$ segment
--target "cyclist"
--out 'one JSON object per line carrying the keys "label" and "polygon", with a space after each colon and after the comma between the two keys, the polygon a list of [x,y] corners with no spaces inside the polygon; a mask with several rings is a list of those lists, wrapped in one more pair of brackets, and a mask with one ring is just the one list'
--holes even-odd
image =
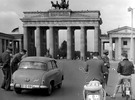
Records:
{"label": "cyclist", "polygon": [[[95,79],[99,80],[105,90],[105,82],[103,74],[104,73],[106,72],[106,68],[104,66],[104,61],[101,59],[99,59],[99,52],[94,52],[93,55],[93,59],[88,60],[86,61],[86,65],[84,69],[86,73],[87,72],[88,72],[88,76],[86,80],[86,82],[90,82],[91,80]],[[87,91],[83,90],[83,98],[86,98],[86,92]]]}
{"label": "cyclist", "polygon": [[110,97],[115,98],[116,96],[117,91],[118,93],[119,88],[122,83],[122,79],[126,78],[131,79],[131,74],[135,73],[134,72],[134,67],[132,62],[128,60],[128,55],[126,53],[122,53],[121,55],[122,61],[121,60],[118,64],[117,72],[121,75],[119,75],[119,79],[117,84],[115,88],[113,96]]}

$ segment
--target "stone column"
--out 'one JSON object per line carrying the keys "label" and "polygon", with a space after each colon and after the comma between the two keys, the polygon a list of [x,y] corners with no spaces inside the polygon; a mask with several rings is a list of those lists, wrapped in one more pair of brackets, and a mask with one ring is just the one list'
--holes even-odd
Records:
{"label": "stone column", "polygon": [[109,47],[110,45],[109,50],[109,55],[111,61],[112,58],[112,54],[113,46],[112,41],[112,37],[110,37],[109,40]]}
{"label": "stone column", "polygon": [[103,55],[104,46],[104,42],[102,40],[101,42],[101,55]]}
{"label": "stone column", "polygon": [[2,49],[3,51],[2,44],[2,39],[0,37],[0,46],[1,50],[0,48],[0,54],[2,54]]}
{"label": "stone column", "polygon": [[40,36],[41,38],[40,34],[41,35],[40,31],[40,27],[36,27],[36,31],[35,38],[36,36],[35,40],[36,52],[36,56],[41,56],[41,45],[40,38],[41,40]]}
{"label": "stone column", "polygon": [[19,51],[23,50],[22,49],[22,41],[23,40],[19,39]]}
{"label": "stone column", "polygon": [[118,39],[115,38],[115,60],[118,60]]}
{"label": "stone column", "polygon": [[6,39],[4,39],[4,51],[7,49],[6,44]]}
{"label": "stone column", "polygon": [[28,55],[28,28],[27,27],[23,27],[23,34],[24,32],[23,37],[24,49],[27,50],[27,54],[25,55]]}
{"label": "stone column", "polygon": [[81,60],[85,60],[86,56],[86,51],[85,53],[86,49],[86,44],[85,46],[86,42],[86,31],[84,26],[82,26],[81,29],[81,37],[80,35],[81,39],[80,43],[81,42],[80,44],[82,45],[80,46],[81,48],[80,52],[81,50],[80,54],[81,52],[80,56]]}
{"label": "stone column", "polygon": [[121,44],[122,40],[121,42],[121,37],[119,37],[118,40],[118,52],[119,50],[118,55],[119,61],[121,58],[121,52],[122,54],[121,50],[122,42]]}
{"label": "stone column", "polygon": [[54,59],[54,33],[53,35],[54,30],[53,27],[50,27],[49,32],[50,32],[49,35],[49,44],[50,48],[49,46],[50,53]]}
{"label": "stone column", "polygon": [[71,27],[67,27],[67,59],[72,59],[72,36]]}
{"label": "stone column", "polygon": [[[131,62],[135,63],[135,60],[134,57],[135,59],[134,55],[135,57],[134,52],[134,41],[135,43],[134,38],[132,35],[134,33],[131,33],[130,42],[130,47],[129,45],[130,49],[130,50],[129,54],[131,56],[127,58],[129,58]],[[133,31],[133,30],[132,29],[132,31]]]}
{"label": "stone column", "polygon": [[87,54],[86,56],[87,52],[87,30],[85,28],[85,59],[87,58]]}
{"label": "stone column", "polygon": [[98,34],[99,28],[98,26],[95,26],[94,33],[94,52],[100,52],[98,51],[99,49],[99,38]]}

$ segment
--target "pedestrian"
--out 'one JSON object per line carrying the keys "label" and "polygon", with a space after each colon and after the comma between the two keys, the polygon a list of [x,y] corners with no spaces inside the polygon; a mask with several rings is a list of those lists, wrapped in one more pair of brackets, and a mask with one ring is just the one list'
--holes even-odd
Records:
{"label": "pedestrian", "polygon": [[[121,60],[118,64],[117,72],[121,75],[119,75],[119,79],[117,84],[115,88],[113,96],[110,97],[115,98],[120,86],[121,86],[122,82],[122,79],[126,78],[131,79],[131,74],[134,74],[134,66],[132,62],[128,60],[128,55],[126,53],[122,53],[121,55],[122,61]],[[132,92],[132,87],[131,89],[131,94]],[[123,91],[123,90],[121,87],[122,91]],[[123,94],[122,95],[123,97]]]}
{"label": "pedestrian", "polygon": [[[88,74],[86,81],[86,83],[89,82],[94,79],[98,80],[102,85],[105,90],[105,82],[104,78],[103,73],[105,73],[106,69],[104,67],[104,63],[102,59],[99,59],[99,53],[98,52],[94,52],[93,54],[93,58],[89,60],[86,61],[86,65],[84,69]],[[85,93],[85,89],[83,92],[84,99],[86,95]]]}
{"label": "pedestrian", "polygon": [[103,54],[102,60],[104,61],[104,66],[106,69],[106,73],[104,73],[104,75],[106,86],[107,84],[109,75],[109,71],[110,65],[108,54],[109,54],[108,50],[104,50],[103,52],[104,56]]}
{"label": "pedestrian", "polygon": [[52,57],[48,50],[47,51],[45,57],[47,57],[52,58]]}
{"label": "pedestrian", "polygon": [[1,87],[3,89],[8,90],[6,91],[10,90],[11,74],[11,71],[10,66],[11,56],[10,56],[12,52],[12,48],[11,47],[7,47],[6,51],[2,53],[2,61],[3,65],[2,69],[4,77]]}
{"label": "pedestrian", "polygon": [[15,54],[15,55],[12,60],[11,62],[11,66],[12,74],[18,69],[18,65],[20,61],[21,61],[23,56],[25,55],[27,51],[23,49],[22,49],[20,53]]}

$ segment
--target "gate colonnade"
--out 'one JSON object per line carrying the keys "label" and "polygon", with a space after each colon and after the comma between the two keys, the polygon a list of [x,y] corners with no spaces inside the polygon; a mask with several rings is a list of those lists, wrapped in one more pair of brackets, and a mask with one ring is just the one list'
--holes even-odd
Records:
{"label": "gate colonnade", "polygon": [[58,44],[59,37],[59,33],[58,35],[60,29],[66,29],[67,31],[67,59],[72,59],[74,55],[75,47],[75,36],[74,34],[76,29],[80,29],[81,34],[80,43],[80,55],[81,59],[85,59],[86,55],[87,47],[87,30],[90,29],[94,30],[94,51],[101,51],[101,41],[100,37],[101,33],[100,26],[102,23],[102,21],[100,17],[100,11],[73,11],[69,9],[61,9],[63,10],[55,9],[51,9],[45,12],[38,11],[32,12],[24,12],[24,17],[20,20],[23,22],[24,42],[24,47],[28,52],[28,56],[44,56],[46,52],[47,48],[47,36],[46,34],[48,29],[49,31],[49,47],[50,53],[54,59],[57,55],[59,42]]}

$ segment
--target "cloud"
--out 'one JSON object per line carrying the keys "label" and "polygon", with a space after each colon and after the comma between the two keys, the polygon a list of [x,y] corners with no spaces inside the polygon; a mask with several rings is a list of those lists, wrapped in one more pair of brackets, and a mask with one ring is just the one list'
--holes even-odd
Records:
{"label": "cloud", "polygon": [[20,25],[18,24],[21,24],[20,20],[17,14],[15,14],[17,13],[12,11],[6,12],[2,11],[1,13],[0,11],[0,22],[1,24],[0,31],[6,33],[10,33],[12,29],[18,26]]}
{"label": "cloud", "polygon": [[[7,12],[1,11],[0,13],[0,17],[9,17],[7,16],[12,17],[13,16],[18,17],[17,13],[12,11]],[[12,16],[9,16],[10,15]]]}
{"label": "cloud", "polygon": [[[77,10],[100,10],[101,14],[101,18],[103,19],[103,23],[101,27],[102,27],[103,30],[108,31],[108,27],[110,27],[109,30],[111,27],[115,27],[114,24],[116,25],[117,24],[123,23],[123,26],[130,19],[130,15],[132,15],[128,12],[127,11],[128,6],[135,7],[135,0],[79,0],[79,3],[78,0],[69,0],[69,4],[70,4],[69,8],[74,11]],[[51,1],[58,1],[56,0],[0,0],[0,12],[1,10],[3,14],[0,14],[0,18],[1,17],[3,16],[0,20],[1,23],[2,21],[1,20],[4,20],[8,23],[7,21],[13,22],[10,26],[11,28],[11,25],[15,26],[21,23],[19,19],[20,17],[21,19],[24,15],[23,14],[24,11],[46,11],[50,9],[51,9]],[[2,24],[4,25],[1,26],[8,25],[4,23]],[[59,4],[61,1],[62,0],[58,0]],[[16,15],[15,16],[15,11],[18,14]],[[4,18],[6,15],[5,19]],[[11,17],[6,17],[9,16]],[[16,17],[16,21],[15,19]],[[7,26],[5,26],[6,28]],[[5,14],[4,13],[5,11]],[[18,22],[20,23],[17,23]],[[16,25],[13,25],[14,24]],[[9,24],[8,26],[9,27]],[[7,32],[7,29],[6,30]]]}

